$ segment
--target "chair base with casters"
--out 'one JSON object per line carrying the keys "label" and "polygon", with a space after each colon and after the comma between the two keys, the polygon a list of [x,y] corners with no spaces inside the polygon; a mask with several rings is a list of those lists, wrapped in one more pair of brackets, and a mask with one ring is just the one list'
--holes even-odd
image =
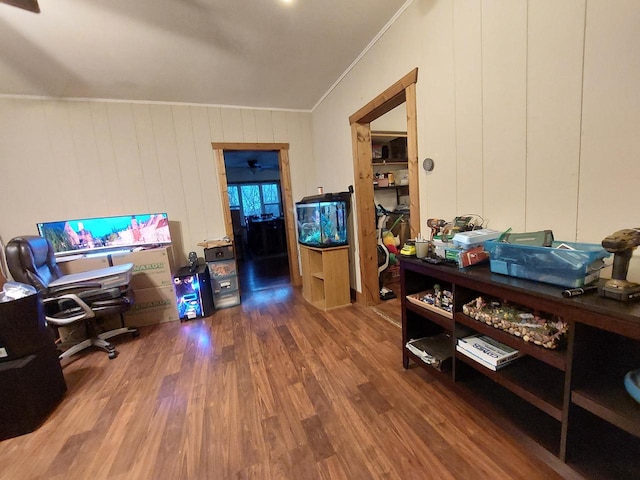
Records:
{"label": "chair base with casters", "polygon": [[130,333],[135,337],[139,336],[137,329],[124,327],[98,334],[96,321],[100,318],[117,314],[122,315],[133,303],[133,296],[129,286],[133,269],[132,263],[67,275],[63,275],[56,263],[55,254],[52,244],[45,238],[37,236],[25,236],[12,239],[6,246],[6,259],[11,274],[15,281],[32,285],[41,294],[45,312],[45,318],[48,325],[55,328],[84,325],[86,337],[61,353],[59,358],[67,358],[90,347],[97,347],[107,352],[110,359],[117,357],[116,348],[107,340],[121,334]]}
{"label": "chair base with casters", "polygon": [[116,336],[129,333],[135,338],[139,336],[139,332],[137,329],[129,327],[124,327],[112,330],[93,336],[75,344],[62,352],[59,356],[60,360],[67,358],[89,347],[94,347],[107,351],[109,360],[117,357],[118,353],[115,347],[110,343],[107,340]]}
{"label": "chair base with casters", "polygon": [[[109,359],[117,358],[118,353],[115,346],[106,340],[116,336],[129,333],[135,338],[139,336],[139,331],[135,328],[124,326],[120,328],[112,329],[102,333],[97,333],[97,325],[92,319],[101,315],[108,315],[116,309],[126,309],[123,304],[131,305],[133,296],[129,289],[127,284],[104,289],[83,292],[82,298],[76,293],[65,293],[67,286],[58,286],[61,290],[49,289],[59,295],[45,299],[45,310],[51,310],[52,304],[54,311],[45,317],[48,321],[58,327],[77,323],[80,320],[84,320],[85,334],[86,339],[74,344],[61,352],[59,356],[60,360],[67,358],[89,347],[94,347],[107,351]],[[131,271],[127,265],[117,267],[116,275]],[[120,281],[114,279],[111,283]],[[120,283],[125,283],[121,279]]]}

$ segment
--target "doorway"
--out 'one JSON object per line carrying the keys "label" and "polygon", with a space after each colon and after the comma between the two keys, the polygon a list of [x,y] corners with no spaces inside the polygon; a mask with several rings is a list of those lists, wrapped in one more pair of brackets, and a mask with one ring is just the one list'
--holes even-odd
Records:
{"label": "doorway", "polygon": [[276,287],[301,285],[295,239],[293,209],[288,159],[288,144],[237,144],[213,143],[218,173],[226,235],[233,239],[239,273],[239,285],[243,294]]}
{"label": "doorway", "polygon": [[410,72],[355,113],[349,119],[351,127],[354,158],[354,171],[359,243],[358,255],[360,271],[361,291],[356,297],[356,301],[366,306],[377,306],[381,303],[378,274],[378,257],[376,223],[376,212],[374,194],[372,161],[373,157],[371,138],[371,122],[381,117],[403,103],[406,108],[407,165],[409,186],[410,238],[415,238],[420,229],[420,216],[417,147],[416,88],[418,68]]}

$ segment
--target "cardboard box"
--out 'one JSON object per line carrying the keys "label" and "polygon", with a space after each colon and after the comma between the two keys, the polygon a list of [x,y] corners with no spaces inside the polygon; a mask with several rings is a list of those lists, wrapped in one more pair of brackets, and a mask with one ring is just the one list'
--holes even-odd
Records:
{"label": "cardboard box", "polygon": [[134,263],[132,279],[130,285],[135,290],[159,287],[167,287],[173,285],[172,271],[172,257],[170,247],[161,247],[152,249],[122,253],[115,253],[111,255],[111,260],[113,265],[119,265],[127,263]]}
{"label": "cardboard box", "polygon": [[167,286],[134,290],[135,301],[133,306],[124,315],[125,325],[129,327],[139,327],[178,320],[178,314],[173,286]]}
{"label": "cardboard box", "polygon": [[104,255],[96,256],[70,256],[68,259],[63,257],[55,260],[63,274],[67,275],[110,267],[108,255]]}
{"label": "cardboard box", "polygon": [[[60,341],[68,347],[87,339],[85,323],[83,322],[77,322],[68,325],[57,327],[57,331]],[[122,327],[122,319],[118,313],[104,317],[100,317],[96,322],[99,334],[111,330],[117,329]]]}

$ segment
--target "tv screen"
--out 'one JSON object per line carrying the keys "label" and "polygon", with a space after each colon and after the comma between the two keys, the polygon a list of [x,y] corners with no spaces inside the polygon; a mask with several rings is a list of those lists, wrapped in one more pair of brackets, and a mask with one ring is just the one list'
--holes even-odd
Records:
{"label": "tv screen", "polygon": [[167,213],[150,214],[131,215],[112,217],[101,217],[38,223],[37,227],[39,235],[49,240],[53,246],[56,256],[104,250],[111,250],[121,248],[131,248],[148,246],[165,245],[171,243]]}

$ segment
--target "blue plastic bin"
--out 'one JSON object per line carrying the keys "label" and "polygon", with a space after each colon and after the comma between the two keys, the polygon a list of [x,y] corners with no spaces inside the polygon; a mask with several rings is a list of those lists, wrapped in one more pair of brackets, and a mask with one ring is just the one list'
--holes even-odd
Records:
{"label": "blue plastic bin", "polygon": [[[612,255],[597,244],[562,242],[556,241],[549,247],[540,247],[510,244],[492,240],[485,242],[485,249],[490,255],[490,268],[492,272],[572,288],[581,287],[597,281],[604,263],[604,259]],[[572,247],[575,250],[555,248],[562,244]]]}

